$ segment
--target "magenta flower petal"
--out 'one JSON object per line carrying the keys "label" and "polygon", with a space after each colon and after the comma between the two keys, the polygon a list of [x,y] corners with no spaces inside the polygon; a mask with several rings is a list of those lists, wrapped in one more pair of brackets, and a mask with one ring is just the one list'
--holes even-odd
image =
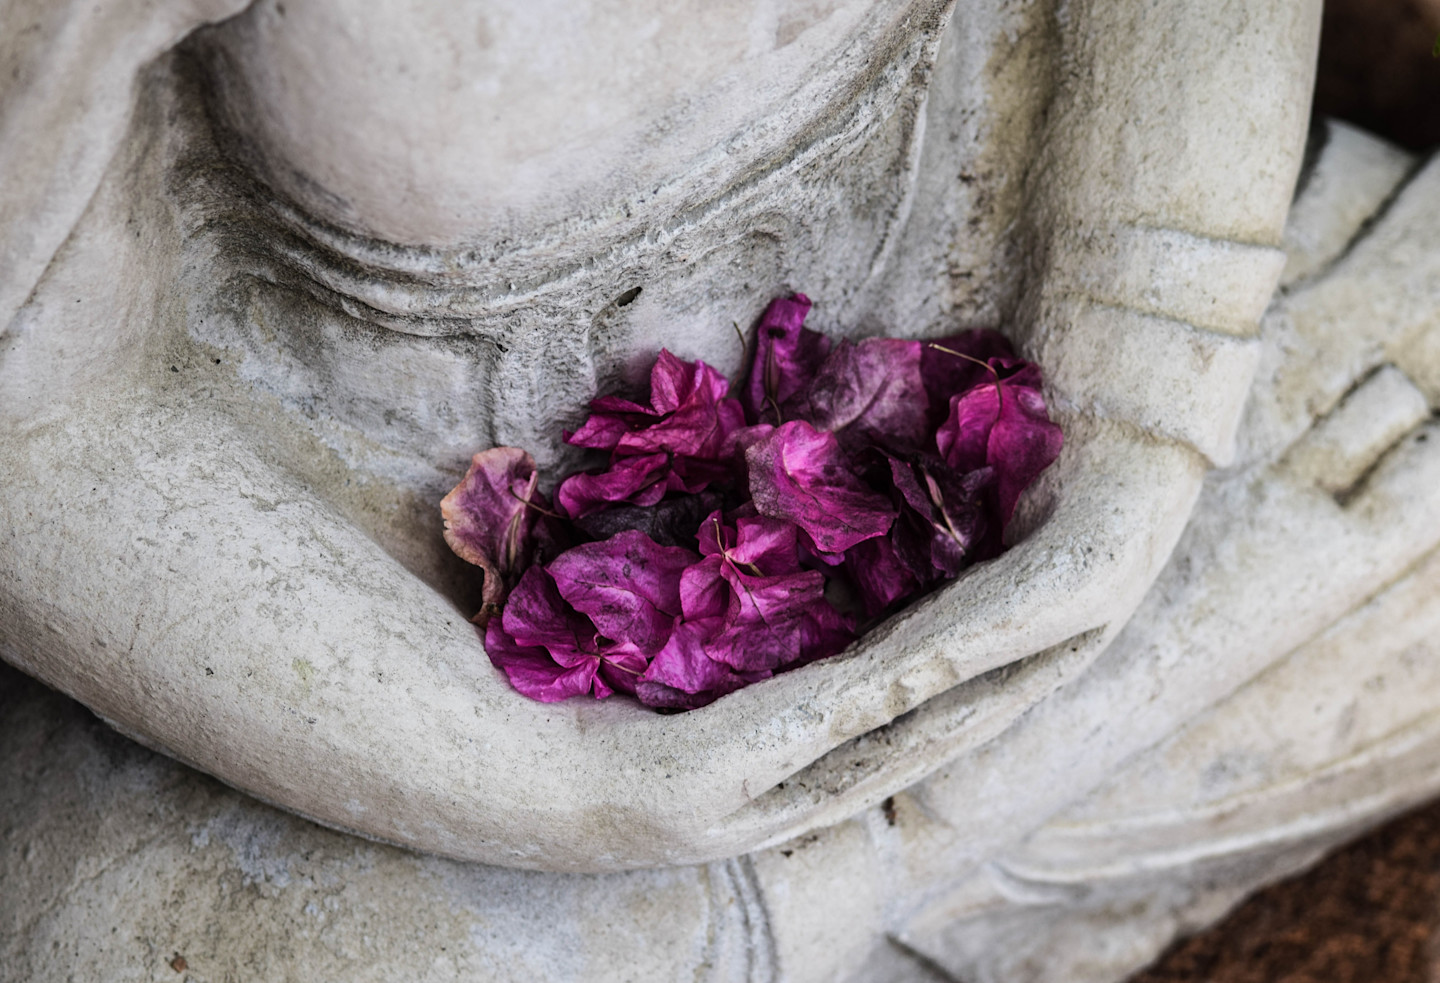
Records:
{"label": "magenta flower petal", "polygon": [[999,535],[1004,526],[997,517],[987,517],[986,501],[994,496],[997,481],[993,469],[986,467],[962,474],[938,465],[924,468],[924,478],[932,506],[929,516],[932,525],[931,562],[934,569],[947,578],[956,576],[966,562],[991,558],[1003,550]]}
{"label": "magenta flower petal", "polygon": [[996,376],[987,366],[991,359],[1014,360],[1014,351],[1008,339],[997,331],[986,329],[973,329],[959,334],[922,342],[921,376],[932,406],[931,426],[938,426],[948,412],[951,397],[964,392],[976,385],[995,380]]}
{"label": "magenta flower petal", "polygon": [[726,378],[701,360],[690,364],[662,348],[651,371],[651,405],[656,414],[674,413],[686,405],[698,402],[716,404],[727,396],[729,385]]}
{"label": "magenta flower petal", "polygon": [[994,527],[995,537],[991,537],[984,504],[993,489],[993,471],[987,467],[963,475],[937,461],[931,461],[919,467],[891,459],[890,468],[900,503],[900,513],[888,537],[896,556],[925,587],[938,578],[952,578],[969,562],[995,555],[990,546],[998,546],[998,524]]}
{"label": "magenta flower petal", "polygon": [[736,529],[724,524],[717,511],[702,524],[699,540],[704,559],[684,572],[681,589],[686,621],[720,622],[720,630],[708,632],[704,645],[712,658],[742,672],[769,672],[780,666],[814,658],[818,650],[832,651],[850,641],[848,625],[824,597],[825,577],[818,572],[800,570],[797,529],[791,524],[771,518],[749,516],[738,519]]}
{"label": "magenta flower petal", "polygon": [[790,298],[777,298],[767,307],[756,329],[755,346],[751,368],[742,397],[747,417],[756,423],[781,424],[785,406],[808,386],[830,349],[831,341],[826,335],[803,328],[803,322],[812,305],[805,294],[797,294]]}
{"label": "magenta flower petal", "polygon": [[714,660],[705,652],[705,641],[715,635],[721,628],[716,618],[680,624],[666,645],[657,653],[637,684],[637,696],[648,705],[691,708],[711,702],[720,696],[771,675],[766,671],[740,673],[726,664]]}
{"label": "magenta flower petal", "polygon": [[648,654],[657,651],[668,641],[681,610],[680,586],[682,573],[701,558],[687,549],[660,546],[638,531],[624,531],[606,541],[581,545],[561,554],[547,567],[562,597],[578,611],[587,616],[604,638],[627,643]]}
{"label": "magenta flower petal", "polygon": [[869,441],[894,450],[919,450],[926,442],[931,429],[927,424],[930,402],[921,372],[922,347],[919,342],[887,338],[870,338],[855,344],[844,340],[831,352],[796,405],[801,417],[822,431],[843,432],[850,438]]}
{"label": "magenta flower petal", "polygon": [[[881,338],[838,344],[803,326],[811,302],[799,294],[771,302],[757,327],[749,375],[738,400],[714,368],[661,351],[651,370],[649,395],[643,402],[608,395],[592,400],[590,417],[566,441],[611,454],[605,471],[568,476],[555,491],[556,508],[571,521],[551,515],[538,493],[533,460],[520,450],[502,448],[477,456],[465,480],[445,500],[446,537],[455,550],[485,570],[485,614],[505,605],[486,627],[486,652],[519,691],[542,701],[625,692],[660,710],[694,709],[753,681],[839,652],[854,638],[854,613],[876,618],[1002,548],[1001,534],[1023,489],[1060,453],[1060,431],[1047,418],[1038,368],[1016,357],[1005,338],[991,331],[969,331],[930,343]],[[596,540],[563,551],[573,532]]]}
{"label": "magenta flower petal", "polygon": [[520,580],[507,602],[500,620],[506,633],[521,647],[543,647],[561,666],[572,667],[599,657],[595,626],[571,607],[561,595],[553,578],[542,566],[532,566]]}
{"label": "magenta flower petal", "polygon": [[729,562],[753,568],[752,572],[767,577],[801,571],[797,527],[787,521],[761,516],[742,516],[737,519],[734,528],[725,525],[718,511],[713,513],[701,524],[698,534],[700,552],[706,556],[720,554]]}
{"label": "magenta flower petal", "polygon": [[824,598],[824,576],[816,570],[775,577],[752,576],[728,565],[722,572],[731,587],[731,604],[726,616],[726,630],[706,641],[706,651],[711,657],[741,671],[767,671],[820,658],[841,649],[851,638],[842,616]]}
{"label": "magenta flower petal", "polygon": [[[626,418],[633,413],[627,411],[593,413],[576,432],[562,432],[563,439],[568,443],[577,446],[613,451],[623,437],[637,427]],[[642,421],[650,419],[648,415],[633,414]],[[591,407],[602,401],[596,400]]]}
{"label": "magenta flower petal", "polygon": [[963,472],[989,466],[995,471],[998,518],[1002,528],[1009,523],[1021,493],[1057,458],[1064,443],[1060,428],[1050,421],[1039,385],[1039,371],[1028,366],[1019,373],[997,382],[977,386],[965,393],[952,398],[950,415],[937,433],[937,445],[947,464]]}
{"label": "magenta flower petal", "polygon": [[649,657],[630,646],[605,647],[600,658],[595,685],[595,694],[598,699],[608,696],[610,692],[602,692],[602,686],[611,691],[635,695],[638,680],[649,664]]}
{"label": "magenta flower petal", "polygon": [[581,428],[564,436],[573,445],[609,450],[620,456],[634,456],[662,452],[708,460],[718,459],[728,433],[745,425],[743,409],[738,401],[728,397],[728,381],[704,362],[689,363],[662,349],[651,373],[650,407],[613,397],[602,397],[590,403],[594,411]]}
{"label": "magenta flower petal", "polygon": [[499,619],[491,619],[486,631],[485,650],[493,664],[504,672],[514,688],[525,696],[544,702],[555,702],[591,691],[599,660],[585,660],[574,666],[566,667],[556,662],[543,647],[518,645],[504,630]]}
{"label": "magenta flower petal", "polygon": [[776,576],[801,572],[797,527],[788,521],[762,516],[737,518],[735,544],[727,553],[734,563],[753,567],[765,576]]}
{"label": "magenta flower petal", "polygon": [[555,491],[556,502],[565,513],[574,519],[584,518],[614,503],[624,502],[642,506],[655,505],[666,492],[666,481],[669,476],[669,460],[664,453],[618,459],[608,471],[595,474],[579,473],[566,478]]}
{"label": "magenta flower petal", "polygon": [[713,483],[737,478],[734,462],[735,433],[746,429],[743,409],[738,401],[727,396],[728,381],[704,362],[689,363],[662,349],[651,374],[651,407],[607,396],[591,403],[594,413],[576,433],[564,435],[571,444],[612,451],[611,466],[604,472],[570,476],[555,492],[560,507],[573,518],[582,519],[618,502],[643,507],[656,506],[668,492],[699,493]]}
{"label": "magenta flower petal", "polygon": [[759,514],[793,523],[806,533],[819,550],[839,554],[865,539],[885,534],[897,513],[887,500],[867,486],[849,470],[847,459],[833,434],[817,432],[811,425],[800,420],[784,424],[752,445],[746,454],[750,492]]}
{"label": "magenta flower petal", "polygon": [[728,381],[704,362],[687,363],[662,349],[652,373],[652,403],[659,418],[648,426],[635,429],[621,437],[614,450],[622,454],[641,454],[661,451],[708,460],[717,459],[729,433],[745,426],[744,413],[739,401],[727,397]]}
{"label": "magenta flower petal", "polygon": [[924,581],[914,572],[914,563],[903,558],[892,543],[895,536],[893,530],[890,536],[873,538],[860,543],[846,553],[846,566],[849,571],[865,615],[872,618],[882,613],[894,603],[919,591],[933,578],[928,556],[923,557]]}
{"label": "magenta flower petal", "polygon": [[685,570],[681,576],[679,589],[684,620],[691,622],[708,619],[722,618],[729,608],[729,586],[721,575],[724,560],[718,556],[708,556]]}
{"label": "magenta flower petal", "polygon": [[661,423],[643,430],[627,433],[617,442],[616,453],[628,455],[663,451],[704,460],[719,459],[727,435],[745,426],[744,413],[738,401],[728,398],[718,403],[704,402],[687,403]]}
{"label": "magenta flower petal", "polygon": [[600,637],[593,622],[572,607],[559,592],[555,581],[542,567],[530,567],[512,593],[501,618],[492,620],[486,635],[486,650],[493,662],[505,671],[518,690],[549,702],[593,690],[595,697],[604,699],[614,691],[634,693],[636,680],[649,661],[638,647],[627,642],[613,642]]}
{"label": "magenta flower petal", "polygon": [[712,703],[719,696],[708,693],[693,694],[655,682],[642,679],[637,681],[635,695],[643,705],[659,711],[671,711],[676,712],[694,710]]}
{"label": "magenta flower petal", "polygon": [[522,449],[499,446],[475,455],[463,480],[441,501],[445,540],[457,555],[483,569],[482,608],[475,620],[482,625],[494,615],[533,558],[537,546],[536,523],[550,505],[538,491],[534,459]]}

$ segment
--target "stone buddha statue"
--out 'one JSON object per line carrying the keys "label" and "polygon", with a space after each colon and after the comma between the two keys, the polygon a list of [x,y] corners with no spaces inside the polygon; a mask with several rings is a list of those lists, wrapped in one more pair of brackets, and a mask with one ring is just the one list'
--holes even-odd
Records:
{"label": "stone buddha statue", "polygon": [[[308,963],[282,972],[390,979],[417,966],[406,920],[356,930],[353,912],[400,903],[451,941],[417,979],[622,979],[644,949],[642,978],[843,979],[1113,979],[1261,883],[1440,784],[1427,765],[1440,682],[1426,667],[1440,527],[1440,441],[1428,442],[1440,385],[1428,168],[1341,125],[1306,133],[1319,4],[1033,4],[795,0],[686,7],[634,2],[404,4],[326,0],[114,4],[103,23],[77,5],[0,3],[0,242],[0,655],[140,742],[277,808],[345,832],[322,831],[136,750],[91,795],[140,809],[123,780],[161,791],[155,850],[185,853],[214,882],[172,926],[233,911],[246,890],[336,913],[343,943],[324,955],[261,912],[206,944],[214,966],[257,965],[253,940],[284,938]],[[864,636],[846,652],[673,717],[623,702],[535,704],[511,691],[467,621],[476,586],[443,545],[436,505],[476,449],[527,446],[552,480],[572,460],[558,436],[597,391],[634,384],[659,346],[734,373],[743,357],[733,329],[788,289],[815,296],[814,324],[836,334],[923,337],[998,325],[1044,367],[1067,450],[1022,504],[1012,548]],[[164,880],[126,916],[158,938],[179,882]],[[32,966],[64,924],[46,921],[16,935],[9,964]],[[74,724],[53,752],[86,764],[115,742]],[[118,871],[149,860],[103,837],[89,848]],[[40,710],[15,713],[6,741],[34,741]],[[53,706],[56,699],[12,680],[13,706]],[[88,894],[32,881],[62,913]],[[96,971],[132,954],[80,947]],[[1072,943],[1100,931],[1113,943],[1104,958]],[[21,830],[40,837],[40,812],[15,804]]]}

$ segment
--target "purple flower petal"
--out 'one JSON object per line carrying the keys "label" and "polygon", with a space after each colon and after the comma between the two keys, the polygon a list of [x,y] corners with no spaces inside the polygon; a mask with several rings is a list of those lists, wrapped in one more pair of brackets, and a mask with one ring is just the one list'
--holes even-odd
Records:
{"label": "purple flower petal", "polygon": [[755,422],[782,423],[786,405],[807,387],[830,350],[831,342],[828,336],[803,328],[803,322],[812,305],[806,295],[797,293],[790,298],[777,298],[767,307],[756,329],[755,351],[742,399],[748,419]]}
{"label": "purple flower petal", "polygon": [[937,427],[948,413],[951,397],[964,392],[976,385],[994,380],[996,375],[987,367],[991,359],[1014,360],[1014,351],[1008,339],[995,330],[974,329],[954,335],[922,342],[921,376],[931,404],[930,427]]}
{"label": "purple flower petal", "polygon": [[[690,710],[768,675],[837,653],[853,638],[854,622],[826,598],[827,585],[853,592],[853,606],[874,618],[1002,547],[1000,534],[1025,486],[1057,456],[1062,439],[1046,413],[1037,368],[1015,357],[1007,342],[995,332],[973,331],[927,343],[881,338],[832,346],[829,339],[803,327],[810,300],[798,295],[772,302],[758,325],[750,374],[740,400],[729,397],[727,381],[703,362],[687,362],[663,350],[652,369],[646,403],[608,396],[594,400],[586,423],[565,440],[612,454],[607,471],[566,477],[556,492],[557,507],[597,541],[559,552],[570,527],[542,511],[532,460],[522,451],[502,448],[477,457],[465,481],[445,499],[446,536],[458,553],[484,567],[487,613],[506,603],[485,634],[490,659],[526,694],[548,702],[584,693],[629,692],[651,707]],[[533,564],[541,556],[556,556],[547,568]]]}
{"label": "purple flower petal", "polygon": [[[643,408],[635,406],[635,410],[615,410],[592,413],[576,432],[563,431],[562,436],[567,443],[577,446],[613,451],[623,437],[652,418]],[[590,405],[594,408],[603,401],[596,400]],[[632,407],[636,404],[625,404]]]}
{"label": "purple flower petal", "polygon": [[655,506],[667,492],[699,493],[713,483],[737,478],[734,462],[735,433],[746,428],[743,409],[737,400],[727,397],[728,381],[704,362],[689,363],[662,349],[651,374],[651,407],[611,397],[601,397],[590,404],[596,411],[576,433],[564,435],[571,444],[612,451],[611,467],[600,473],[572,475],[555,492],[560,507],[574,519],[582,519],[618,502],[643,507]]}
{"label": "purple flower petal", "polygon": [[921,372],[922,347],[919,342],[887,338],[870,338],[855,344],[843,340],[829,355],[796,405],[801,419],[809,420],[819,431],[843,432],[853,440],[869,441],[893,450],[919,451],[934,427],[927,426],[930,402]]}
{"label": "purple flower petal", "polygon": [[[846,553],[846,568],[850,573],[866,617],[876,617],[896,602],[919,591],[925,585],[913,570],[913,563],[902,558],[892,543],[895,536],[893,530],[890,536],[878,537],[861,542]],[[928,555],[924,560],[924,570],[929,580],[931,575]]]}
{"label": "purple flower petal", "polygon": [[456,554],[483,570],[482,607],[475,620],[483,626],[497,611],[532,559],[537,548],[536,523],[550,505],[536,489],[538,478],[532,456],[519,448],[499,447],[476,454],[463,480],[441,501],[441,512],[445,523],[444,538]]}
{"label": "purple flower petal", "polygon": [[508,600],[500,620],[506,633],[519,645],[527,647],[542,647],[562,666],[573,667],[598,657],[599,647],[595,626],[586,618],[574,610],[561,595],[552,576],[543,567],[533,566],[523,576]]}
{"label": "purple flower petal", "polygon": [[722,618],[729,608],[729,586],[722,576],[723,558],[717,556],[708,556],[685,570],[681,576],[679,589],[683,616],[686,622]]}
{"label": "purple flower petal", "polygon": [[752,445],[746,454],[751,495],[759,514],[793,523],[803,530],[820,551],[839,554],[865,539],[885,534],[896,514],[888,500],[863,484],[849,469],[847,460],[833,434],[821,433],[802,420],[784,424]]}
{"label": "purple flower petal", "polygon": [[1064,441],[1059,427],[1050,421],[1040,389],[1038,369],[1029,364],[1007,379],[977,386],[952,398],[950,415],[937,433],[937,445],[946,463],[959,471],[970,471],[987,466],[995,469],[998,519],[1002,528],[1009,523],[1021,493],[1058,457]]}
{"label": "purple flower petal", "polygon": [[718,554],[731,563],[750,567],[756,575],[771,576],[801,572],[797,526],[786,521],[762,516],[743,516],[737,519],[734,528],[725,525],[718,511],[706,518],[699,528],[698,537],[700,552],[706,556]]}
{"label": "purple flower petal", "polygon": [[722,695],[769,676],[769,671],[738,672],[728,665],[711,659],[705,650],[704,643],[721,629],[717,618],[684,623],[678,627],[665,647],[655,655],[649,667],[637,682],[637,696],[647,705],[689,709],[712,702]]}
{"label": "purple flower petal", "polygon": [[673,413],[685,406],[698,402],[716,404],[727,396],[729,385],[726,378],[701,360],[690,364],[662,348],[651,371],[651,402],[654,412],[661,414]]}
{"label": "purple flower petal", "polygon": [[647,407],[614,397],[603,397],[592,402],[593,414],[580,429],[564,438],[573,445],[609,450],[622,457],[662,452],[708,460],[717,460],[729,433],[745,425],[743,409],[738,401],[727,397],[728,381],[704,362],[689,363],[662,349],[651,372],[651,405]]}
{"label": "purple flower petal", "polygon": [[525,696],[544,702],[555,702],[591,691],[599,660],[585,660],[574,666],[566,667],[556,662],[543,647],[518,645],[502,627],[500,619],[491,619],[486,631],[485,648],[492,663],[504,672],[514,688]]}
{"label": "purple flower petal", "polygon": [[704,644],[710,657],[742,672],[764,672],[838,650],[852,638],[846,622],[824,597],[825,579],[819,572],[800,570],[797,530],[792,524],[765,517],[741,517],[734,529],[724,524],[717,511],[702,524],[698,541],[705,558],[685,571],[681,586],[686,622],[718,623],[719,628],[706,633]]}
{"label": "purple flower petal", "polygon": [[962,474],[938,464],[924,467],[924,478],[932,506],[929,517],[932,524],[931,563],[935,570],[947,578],[954,577],[965,563],[991,558],[1003,550],[1000,537],[1003,525],[997,516],[987,516],[986,501],[994,497],[996,478],[993,469],[986,467]]}
{"label": "purple flower petal", "polygon": [[602,641],[593,623],[564,600],[553,578],[542,567],[530,567],[512,593],[501,618],[492,620],[486,635],[486,648],[493,662],[505,671],[518,690],[549,702],[592,690],[597,698],[605,698],[616,690],[633,694],[636,680],[646,667],[648,657],[633,644]]}
{"label": "purple flower petal", "polygon": [[708,655],[741,671],[769,671],[821,658],[841,649],[853,638],[841,614],[824,599],[824,576],[816,570],[775,577],[753,576],[727,564],[721,573],[731,586],[731,603],[725,619],[727,629],[704,643]]}
{"label": "purple flower petal", "polygon": [[845,568],[866,616],[874,617],[907,597],[931,589],[938,581],[954,577],[966,564],[995,554],[991,547],[998,547],[998,523],[986,519],[993,510],[993,472],[987,467],[963,475],[931,457],[912,464],[872,450],[867,457],[866,479],[875,487],[888,487],[899,514],[886,537],[867,540],[845,552]]}
{"label": "purple flower petal", "polygon": [[687,363],[662,350],[652,373],[652,401],[657,412],[664,414],[658,422],[623,435],[615,447],[617,454],[640,454],[661,451],[707,460],[715,460],[730,432],[745,426],[744,413],[739,401],[727,397],[728,381],[704,362]]}
{"label": "purple flower petal", "polygon": [[[628,646],[603,648],[595,685],[595,694],[598,699],[608,696],[610,691],[635,695],[638,680],[648,665],[649,657]],[[608,692],[601,692],[603,686]]]}
{"label": "purple flower petal", "polygon": [[608,471],[595,474],[579,473],[566,478],[555,491],[556,502],[565,513],[574,519],[584,518],[614,503],[624,502],[641,506],[652,506],[659,502],[667,489],[667,481],[670,475],[668,457],[663,453],[618,459]]}
{"label": "purple flower petal", "polygon": [[606,541],[581,545],[561,554],[547,567],[562,597],[593,622],[602,637],[629,644],[649,655],[667,643],[681,610],[680,578],[686,568],[700,561],[697,555],[686,549],[659,546],[639,531],[624,531]]}
{"label": "purple flower petal", "polygon": [[938,577],[954,577],[966,563],[994,554],[980,555],[980,543],[992,526],[998,535],[999,524],[987,522],[984,501],[994,486],[994,472],[988,467],[962,474],[932,459],[919,467],[893,460],[890,464],[895,486],[903,498],[900,517],[892,531],[891,540],[901,558],[924,584]]}

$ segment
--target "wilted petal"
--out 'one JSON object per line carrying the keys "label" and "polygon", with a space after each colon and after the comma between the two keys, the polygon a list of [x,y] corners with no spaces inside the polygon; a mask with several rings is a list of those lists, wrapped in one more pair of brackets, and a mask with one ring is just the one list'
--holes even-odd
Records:
{"label": "wilted petal", "polygon": [[921,374],[930,402],[932,428],[942,422],[948,412],[951,398],[977,385],[995,380],[996,376],[989,363],[993,359],[1014,361],[1014,351],[1008,339],[997,331],[986,329],[974,329],[954,335],[922,342]]}
{"label": "wilted petal", "polygon": [[679,712],[697,709],[713,702],[715,698],[707,694],[691,694],[679,689],[642,679],[637,681],[635,695],[642,704],[652,709],[663,712],[668,711]]}
{"label": "wilted petal", "polygon": [[988,466],[995,470],[997,515],[1001,528],[1008,524],[1021,494],[1058,456],[1064,441],[1059,427],[1050,421],[1039,387],[1038,370],[1028,364],[1024,370],[1002,381],[978,386],[952,399],[950,415],[937,433],[937,445],[947,465],[964,472]]}
{"label": "wilted petal", "polygon": [[666,479],[666,491],[678,491],[691,494],[702,492],[712,484],[736,481],[744,472],[734,460],[712,461],[678,455],[671,457],[671,467]]}
{"label": "wilted petal", "polygon": [[565,439],[574,445],[610,450],[620,457],[664,453],[710,460],[717,459],[729,433],[745,425],[743,409],[738,401],[727,397],[728,381],[703,361],[687,362],[662,349],[652,369],[649,407],[614,397],[602,397],[591,402],[592,414],[578,431],[565,434]]}
{"label": "wilted petal", "polygon": [[609,470],[594,474],[583,473],[571,475],[555,491],[557,504],[573,519],[581,519],[614,503],[624,502],[644,506],[655,505],[665,493],[669,472],[667,455],[663,453],[617,459]]}
{"label": "wilted petal", "polygon": [[855,344],[842,340],[820,367],[813,380],[796,403],[800,416],[822,431],[843,432],[854,440],[867,440],[893,450],[919,450],[934,427],[927,426],[930,401],[921,373],[922,346],[919,342],[887,338],[870,338]]}
{"label": "wilted petal", "polygon": [[930,516],[936,530],[931,545],[931,560],[936,570],[947,577],[955,577],[964,563],[993,557],[1003,550],[999,535],[1003,525],[996,519],[987,518],[986,499],[993,497],[996,487],[996,477],[993,469],[987,467],[964,473],[938,465],[924,467],[924,478],[933,506]]}
{"label": "wilted petal", "polygon": [[749,448],[772,432],[776,428],[769,424],[761,424],[738,429],[729,434],[721,452],[722,459],[743,462],[744,456]]}
{"label": "wilted petal", "polygon": [[772,301],[762,316],[756,331],[752,364],[742,399],[748,418],[756,423],[766,422],[778,425],[787,403],[806,388],[830,350],[831,342],[828,336],[803,328],[803,322],[811,307],[808,297],[798,293],[789,298],[778,298]]}
{"label": "wilted petal", "polygon": [[647,705],[689,709],[712,702],[722,695],[769,676],[769,672],[738,672],[728,665],[713,660],[705,653],[704,642],[722,629],[717,618],[702,621],[681,623],[676,629],[666,646],[656,654],[637,684],[637,696]]}
{"label": "wilted petal", "polygon": [[816,659],[840,650],[852,638],[841,615],[824,598],[824,576],[816,570],[775,577],[752,576],[731,566],[722,571],[732,591],[725,631],[706,641],[707,654],[741,671],[769,671]]}
{"label": "wilted petal", "polygon": [[626,434],[616,443],[616,453],[641,454],[661,451],[708,460],[717,459],[728,435],[745,425],[743,409],[738,401],[727,397],[728,381],[704,362],[688,363],[662,350],[652,373],[652,402],[657,413],[665,414],[655,422]]}
{"label": "wilted petal", "polygon": [[735,544],[728,552],[728,558],[734,563],[752,567],[765,576],[776,576],[799,572],[801,568],[798,544],[798,528],[788,521],[763,516],[738,518],[735,523],[736,533]]}
{"label": "wilted petal", "polygon": [[497,611],[534,556],[536,547],[535,526],[549,504],[536,488],[538,478],[532,456],[519,448],[499,447],[476,454],[463,480],[441,501],[441,512],[445,523],[444,538],[455,553],[483,570],[482,609],[475,619],[483,625]]}
{"label": "wilted petal", "polygon": [[[628,412],[602,413],[597,412],[592,414],[578,430],[572,433],[567,431],[562,432],[563,440],[575,446],[613,451],[623,437],[644,423],[632,423],[629,418],[632,414]],[[648,415],[638,416],[641,421],[648,422],[652,417]]]}
{"label": "wilted petal", "polygon": [[763,516],[739,516],[733,527],[726,524],[717,510],[704,520],[698,532],[698,541],[702,555],[720,554],[728,562],[750,568],[750,572],[760,575],[771,576],[799,572],[801,568],[796,526],[786,521]]}
{"label": "wilted petal", "polygon": [[599,656],[595,628],[588,619],[573,609],[560,594],[554,580],[544,568],[533,565],[523,576],[508,600],[500,620],[506,633],[521,646],[544,648],[561,666],[572,667]]}
{"label": "wilted petal", "polygon": [[[846,553],[846,567],[855,586],[865,616],[873,618],[900,600],[918,592],[924,585],[912,568],[912,564],[903,559],[892,544],[893,532],[891,536],[878,537],[861,542]],[[930,570],[929,557],[925,556],[924,568],[928,580],[934,577]]]}
{"label": "wilted petal", "polygon": [[519,645],[503,628],[500,619],[491,619],[486,631],[485,650],[493,664],[504,672],[515,689],[527,697],[544,702],[555,702],[591,691],[599,661],[587,659],[574,666],[563,666],[556,662],[543,647]]}
{"label": "wilted petal", "polygon": [[905,504],[910,508],[926,515],[933,502],[930,494],[912,464],[887,455],[886,459],[889,469],[891,482]]}
{"label": "wilted petal", "polygon": [[663,421],[651,427],[624,435],[617,444],[616,452],[622,454],[641,454],[661,451],[706,460],[718,460],[727,435],[745,425],[743,410],[736,400],[726,399],[719,403],[707,402],[688,403]]}
{"label": "wilted petal", "polygon": [[821,551],[839,554],[865,539],[886,533],[896,513],[887,500],[866,485],[849,470],[849,463],[833,434],[817,432],[808,422],[793,421],[777,428],[751,446],[746,455],[751,495],[758,513],[798,525]]}
{"label": "wilted petal", "polygon": [[622,644],[602,646],[595,686],[595,695],[599,698],[606,696],[612,691],[635,695],[637,682],[649,663],[649,657],[632,644]]}
{"label": "wilted petal", "polygon": [[644,653],[653,653],[665,644],[681,611],[680,585],[682,572],[701,558],[687,549],[660,546],[638,531],[624,531],[606,541],[578,546],[557,557],[547,568],[563,598],[592,621],[603,637],[631,644]]}
{"label": "wilted petal", "polygon": [[686,362],[662,348],[651,372],[651,404],[654,412],[662,414],[675,412],[685,405],[696,402],[716,403],[727,397],[729,385],[725,377],[702,361]]}
{"label": "wilted petal", "polygon": [[712,555],[689,567],[681,574],[680,593],[683,618],[690,622],[723,617],[729,606],[729,586],[722,576],[723,558],[718,555]]}
{"label": "wilted petal", "polygon": [[505,608],[502,617],[492,620],[486,633],[486,648],[493,662],[502,669],[521,692],[549,702],[592,690],[597,699],[608,697],[614,690],[634,694],[636,680],[645,669],[649,659],[636,645],[600,639],[594,624],[561,596],[553,578],[539,566],[530,568],[517,586]]}

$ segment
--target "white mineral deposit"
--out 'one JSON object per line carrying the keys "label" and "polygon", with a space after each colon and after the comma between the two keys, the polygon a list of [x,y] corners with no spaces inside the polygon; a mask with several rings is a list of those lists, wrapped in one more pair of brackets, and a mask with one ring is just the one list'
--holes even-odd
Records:
{"label": "white mineral deposit", "polygon": [[[680,4],[651,0],[112,0],[0,0],[0,657],[0,872],[0,980],[751,981],[1114,983],[1253,892],[1440,787],[1440,228],[1440,169],[1345,125],[1309,119],[1320,2],[781,0]],[[493,667],[472,624],[477,582],[442,541],[438,504],[479,449],[522,445],[552,477],[578,460],[559,437],[597,392],[639,381],[661,346],[734,375],[744,357],[731,322],[752,323],[769,298],[799,289],[817,300],[810,324],[835,335],[931,337],[999,326],[1041,367],[1066,449],[1022,501],[1011,548],[865,634],[846,651],[682,714],[656,715],[625,699],[530,702]]]}

